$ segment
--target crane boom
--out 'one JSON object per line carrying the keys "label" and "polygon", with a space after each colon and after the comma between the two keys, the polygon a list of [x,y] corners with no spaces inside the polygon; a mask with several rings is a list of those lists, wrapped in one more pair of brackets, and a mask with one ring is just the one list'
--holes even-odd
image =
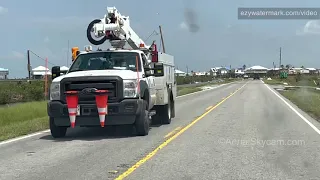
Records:
{"label": "crane boom", "polygon": [[119,11],[114,7],[107,7],[107,12],[104,16],[104,18],[97,20],[93,21],[97,23],[91,23],[88,28],[91,32],[94,32],[94,36],[98,38],[104,37],[103,38],[103,39],[99,41],[95,41],[91,42],[92,38],[88,37],[89,41],[94,44],[98,45],[102,44],[108,39],[110,43],[113,47],[120,48],[124,46],[126,41],[133,49],[141,49],[141,47],[148,49],[151,47],[147,46],[144,41],[140,38],[130,26],[130,20],[129,16],[125,16],[121,15]]}

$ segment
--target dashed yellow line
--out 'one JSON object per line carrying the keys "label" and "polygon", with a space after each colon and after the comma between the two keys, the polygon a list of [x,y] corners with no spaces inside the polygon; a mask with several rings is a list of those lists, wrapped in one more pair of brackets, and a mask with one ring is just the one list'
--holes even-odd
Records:
{"label": "dashed yellow line", "polygon": [[176,128],[172,131],[167,134],[164,138],[167,138],[171,136],[176,132],[180,130],[182,127],[178,127]]}
{"label": "dashed yellow line", "polygon": [[244,87],[247,83],[246,83],[237,90],[232,93],[223,100],[221,101],[210,109],[194,120],[189,124],[183,128],[178,132],[164,142],[151,152],[146,156],[144,157],[131,167],[126,171],[117,177],[115,180],[121,180],[128,176],[129,175],[139,167],[147,161],[152,157],[161,149],[165,147],[172,141],[180,135],[187,130],[196,123],[202,119],[212,111],[215,109],[224,102],[231,97],[237,92]]}
{"label": "dashed yellow line", "polygon": [[212,107],[213,106],[210,106],[206,108],[206,111],[210,110]]}

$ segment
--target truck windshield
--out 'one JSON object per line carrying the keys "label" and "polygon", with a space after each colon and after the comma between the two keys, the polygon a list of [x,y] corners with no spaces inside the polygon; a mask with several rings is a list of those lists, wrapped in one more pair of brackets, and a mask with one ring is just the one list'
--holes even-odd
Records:
{"label": "truck windshield", "polygon": [[70,68],[69,72],[92,70],[111,70],[115,69],[119,70],[129,70],[136,71],[137,69],[136,62],[136,58],[138,55],[138,70],[141,71],[141,66],[139,54],[135,52],[94,52],[96,53],[91,53],[79,55],[75,61]]}

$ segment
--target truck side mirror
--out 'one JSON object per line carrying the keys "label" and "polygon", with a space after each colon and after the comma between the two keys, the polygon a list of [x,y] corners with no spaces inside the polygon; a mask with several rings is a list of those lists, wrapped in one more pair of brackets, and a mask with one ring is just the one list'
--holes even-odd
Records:
{"label": "truck side mirror", "polygon": [[[164,68],[163,63],[155,63],[154,66],[154,68],[149,68],[148,66],[144,67],[144,69],[146,77],[151,76],[159,77],[164,76]],[[153,69],[154,73],[152,74],[151,72]]]}
{"label": "truck side mirror", "polygon": [[60,66],[56,66],[52,67],[52,71],[51,69],[52,75],[52,80],[57,77],[60,76],[60,72],[61,74],[60,70]]}
{"label": "truck side mirror", "polygon": [[146,70],[145,68],[145,75],[146,77],[153,76],[153,74],[151,70],[150,69]]}
{"label": "truck side mirror", "polygon": [[154,66],[154,75],[155,77],[159,77],[164,76],[164,68],[163,63],[155,63]]}
{"label": "truck side mirror", "polygon": [[153,76],[152,69],[154,68],[150,68],[147,64],[146,66],[144,66],[145,77]]}

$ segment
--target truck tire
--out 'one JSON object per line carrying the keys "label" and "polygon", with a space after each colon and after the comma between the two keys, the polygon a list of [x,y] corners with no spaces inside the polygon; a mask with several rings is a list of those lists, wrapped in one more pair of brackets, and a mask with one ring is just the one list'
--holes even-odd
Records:
{"label": "truck tire", "polygon": [[155,107],[156,113],[152,118],[152,123],[155,124],[169,124],[171,123],[172,113],[175,113],[173,108],[172,105],[171,99],[169,98],[168,104],[164,105],[160,105]]}
{"label": "truck tire", "polygon": [[50,117],[49,121],[50,121],[49,123],[51,134],[53,138],[60,138],[65,137],[67,131],[67,127],[62,127],[56,126],[54,122],[54,118],[52,118]]}
{"label": "truck tire", "polygon": [[172,112],[171,105],[171,100],[169,100],[167,105],[162,106],[160,113],[160,117],[162,122],[162,124],[170,124],[171,122],[171,116]]}
{"label": "truck tire", "polygon": [[136,117],[135,124],[136,134],[139,136],[144,136],[148,135],[149,131],[150,122],[149,119],[149,114],[148,110],[147,103],[148,102],[144,101],[143,100],[142,107],[139,114]]}

